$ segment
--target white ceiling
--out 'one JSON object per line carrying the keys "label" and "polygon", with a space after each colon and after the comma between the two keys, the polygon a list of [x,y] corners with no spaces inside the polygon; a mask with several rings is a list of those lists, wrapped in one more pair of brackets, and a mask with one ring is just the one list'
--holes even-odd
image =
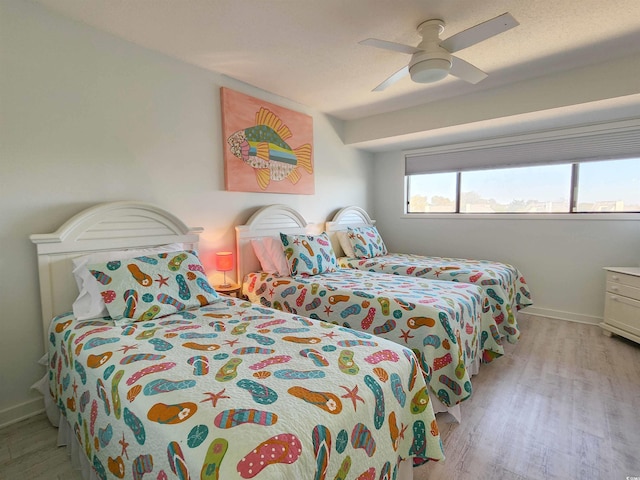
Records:
{"label": "white ceiling", "polygon": [[[144,47],[225,75],[344,120],[352,120],[465,94],[640,52],[640,0],[319,0],[34,0],[52,10]],[[510,12],[521,25],[515,28],[455,54],[489,73],[489,77],[475,86],[451,77],[432,85],[413,84],[408,77],[381,92],[371,92],[372,88],[408,62],[410,56],[359,45],[358,41],[371,37],[412,45],[420,41],[416,26],[428,18],[443,18],[446,23],[443,39],[505,12]]]}

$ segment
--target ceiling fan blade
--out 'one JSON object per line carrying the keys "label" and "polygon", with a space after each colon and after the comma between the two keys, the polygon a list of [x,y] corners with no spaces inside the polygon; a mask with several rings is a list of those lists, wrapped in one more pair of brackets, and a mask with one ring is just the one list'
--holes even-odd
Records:
{"label": "ceiling fan blade", "polygon": [[399,70],[393,74],[372,90],[373,91],[381,91],[385,89],[405,76],[409,73],[408,65],[403,67]]}
{"label": "ceiling fan blade", "polygon": [[422,50],[420,50],[414,47],[406,45],[388,41],[373,38],[369,38],[358,42],[360,44],[397,52],[409,54],[413,54],[418,52]]}
{"label": "ceiling fan blade", "polygon": [[452,65],[449,73],[452,75],[472,84],[476,84],[486,78],[488,74],[471,64],[463,60],[458,57],[452,56]]}
{"label": "ceiling fan blade", "polygon": [[496,35],[504,32],[519,25],[519,23],[510,13],[505,13],[501,15],[458,33],[441,42],[440,46],[444,48],[451,53],[453,53],[483,41]]}

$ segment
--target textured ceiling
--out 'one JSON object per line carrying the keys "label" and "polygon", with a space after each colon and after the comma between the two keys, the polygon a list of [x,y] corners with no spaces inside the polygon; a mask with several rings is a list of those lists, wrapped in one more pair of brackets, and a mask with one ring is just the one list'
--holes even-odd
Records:
{"label": "textured ceiling", "polygon": [[[580,66],[592,64],[640,52],[640,0],[493,0],[489,1],[465,0],[133,0],[33,0],[54,11],[144,47],[222,74],[345,120],[361,118],[469,93]],[[505,12],[510,12],[521,25],[515,28],[455,54],[487,72],[489,77],[475,86],[451,77],[432,85],[415,84],[407,77],[382,92],[370,92],[376,85],[408,62],[410,56],[359,45],[358,41],[371,37],[412,45],[421,41],[415,27],[428,18],[443,18],[446,24],[443,39]]]}

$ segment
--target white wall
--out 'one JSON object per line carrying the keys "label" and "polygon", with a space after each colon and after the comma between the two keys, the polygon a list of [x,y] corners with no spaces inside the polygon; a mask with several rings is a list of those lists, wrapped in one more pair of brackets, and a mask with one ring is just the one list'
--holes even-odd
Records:
{"label": "white wall", "polygon": [[376,191],[385,191],[384,195],[376,195],[371,212],[390,251],[442,256],[497,260],[515,265],[520,269],[531,288],[534,304],[528,311],[559,318],[594,323],[601,321],[604,307],[604,266],[640,266],[640,220],[536,219],[506,219],[495,216],[480,218],[407,218],[403,215],[404,199],[404,157],[401,151],[376,154],[374,161],[374,183]]}
{"label": "white wall", "polygon": [[[339,137],[341,124],[325,116],[268,93],[135,46],[59,16],[23,0],[1,0],[0,5],[0,163],[0,239],[0,426],[41,407],[41,399],[28,389],[45,371],[36,364],[43,351],[35,246],[29,240],[29,234],[52,232],[71,216],[85,208],[105,201],[132,200],[151,202],[174,213],[188,225],[205,227],[201,253],[234,248],[234,224],[243,223],[258,206],[281,202],[296,208],[311,222],[322,222],[340,207],[351,204],[370,206],[367,192],[372,156],[344,146]],[[251,194],[224,191],[219,89],[222,85],[313,116],[316,195]]]}

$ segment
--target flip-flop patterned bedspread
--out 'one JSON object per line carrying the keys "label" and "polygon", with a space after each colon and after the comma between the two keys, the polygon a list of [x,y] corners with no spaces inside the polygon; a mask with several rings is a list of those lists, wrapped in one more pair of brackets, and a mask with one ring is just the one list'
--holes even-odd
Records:
{"label": "flip-flop patterned bedspread", "polygon": [[524,278],[517,268],[507,264],[483,260],[474,260],[391,253],[383,256],[363,259],[343,257],[338,259],[339,266],[373,272],[390,273],[398,275],[469,283],[481,286],[487,294],[492,313],[501,336],[506,338],[510,343],[516,343],[520,336],[520,331],[518,327],[514,312],[533,304],[529,288]]}
{"label": "flip-flop patterned bedspread", "polygon": [[241,300],[231,299],[147,322],[117,326],[109,319],[78,321],[69,313],[53,320],[50,331],[49,372],[51,393],[70,424],[99,478],[156,479],[347,479],[395,478],[398,460],[412,457],[416,463],[444,458],[438,429],[418,362],[410,349],[342,327],[264,308]]}
{"label": "flip-flop patterned bedspread", "polygon": [[427,381],[432,391],[445,405],[452,406],[471,396],[470,375],[466,368],[474,363],[483,349],[491,353],[490,358],[504,353],[484,292],[478,286],[366,272],[350,269],[340,269],[339,271],[307,277],[278,277],[265,273],[250,273],[245,279],[243,290],[251,302],[345,326],[388,339],[412,349],[420,360]]}

